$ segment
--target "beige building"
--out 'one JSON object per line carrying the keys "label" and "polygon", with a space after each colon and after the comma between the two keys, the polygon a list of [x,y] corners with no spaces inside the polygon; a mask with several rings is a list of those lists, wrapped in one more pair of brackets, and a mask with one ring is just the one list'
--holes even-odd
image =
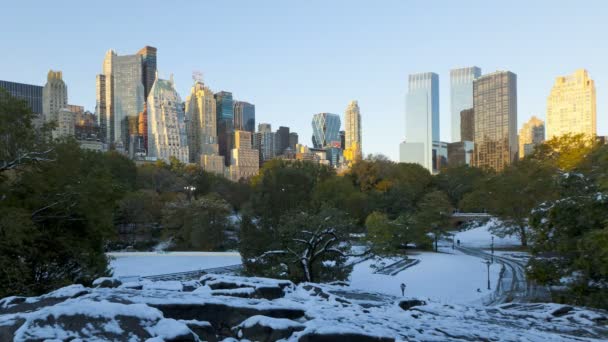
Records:
{"label": "beige building", "polygon": [[239,130],[234,130],[234,138],[235,148],[232,149],[231,154],[230,177],[233,181],[237,181],[243,178],[246,179],[258,174],[259,168],[259,152],[257,149],[253,149],[251,144],[252,138],[251,132]]}
{"label": "beige building", "polygon": [[583,69],[578,69],[571,75],[558,77],[547,100],[546,133],[547,139],[569,133],[574,134],[582,133],[594,138],[596,134],[596,91],[594,82],[589,76],[587,71]]}
{"label": "beige building", "polygon": [[534,147],[544,141],[545,133],[545,126],[544,121],[539,119],[535,116],[532,116],[529,121],[526,122],[519,131],[518,142],[519,140],[519,158],[522,159],[533,151]]}
{"label": "beige building", "polygon": [[[68,90],[66,85],[62,78],[62,72],[50,70],[47,76],[47,82],[43,89],[43,115],[45,119],[45,122],[56,122],[59,126],[59,112],[68,106]],[[60,136],[58,127],[52,133],[54,139]]]}
{"label": "beige building", "polygon": [[345,136],[344,157],[349,165],[358,160],[362,160],[362,149],[361,151],[362,143],[361,120],[360,110],[357,101],[351,101],[348,106],[345,112]]}
{"label": "beige building", "polygon": [[513,162],[517,155],[518,146],[517,133],[517,90],[516,75],[508,71],[499,71],[483,76],[473,81],[474,125],[474,143],[473,166],[492,169],[500,171]]}
{"label": "beige building", "polygon": [[53,131],[53,136],[54,138],[71,136],[72,138],[75,134],[75,114],[66,108],[63,108],[58,111],[56,118],[57,127]]}

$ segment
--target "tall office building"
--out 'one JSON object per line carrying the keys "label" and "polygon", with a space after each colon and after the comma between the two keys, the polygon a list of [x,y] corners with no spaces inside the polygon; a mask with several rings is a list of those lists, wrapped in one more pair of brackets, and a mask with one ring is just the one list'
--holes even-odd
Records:
{"label": "tall office building", "polygon": [[223,173],[223,167],[222,170],[217,169],[217,160],[220,159],[223,165],[223,160],[219,153],[217,130],[217,120],[216,101],[213,92],[202,82],[196,81],[191,89],[191,93],[186,99],[186,111],[188,139],[190,158],[190,162],[195,163],[200,163],[204,170],[219,173]]}
{"label": "tall office building", "polygon": [[475,116],[473,108],[469,108],[461,111],[460,114],[460,141],[470,141],[470,142],[474,141]]}
{"label": "tall office building", "polygon": [[[154,80],[156,68],[156,52],[154,48],[146,47],[138,53],[133,55],[118,56],[114,50],[110,50],[106,53],[103,63],[102,73],[96,77],[97,96],[96,103],[96,113],[99,117],[102,134],[104,134],[105,142],[120,150],[127,150],[129,145],[130,137],[134,132],[129,132],[129,118],[138,117],[143,110],[144,103],[146,99],[146,89],[144,85],[150,85],[150,72],[155,71],[151,76]],[[143,63],[145,57],[147,65]]]}
{"label": "tall office building", "polygon": [[277,131],[276,130],[275,136],[276,142],[275,146],[276,150],[276,155],[282,155],[284,152],[289,146],[289,137],[290,131],[289,127],[282,126],[281,125]]}
{"label": "tall office building", "polygon": [[351,101],[345,111],[345,121],[344,142],[342,147],[344,150],[344,158],[350,163],[362,159],[362,143],[361,120],[360,110],[357,101]]}
{"label": "tall office building", "polygon": [[157,77],[151,89],[147,100],[148,132],[148,158],[169,161],[171,157],[177,158],[181,163],[189,163],[189,150],[188,150],[184,108],[181,99],[174,86],[173,77],[169,80],[162,80]]}
{"label": "tall office building", "polygon": [[258,132],[272,132],[271,124],[267,123],[262,123],[258,124]]}
{"label": "tall office building", "polygon": [[475,124],[474,135],[475,150],[474,155],[474,166],[493,169],[499,171],[514,161],[517,155],[518,146],[517,135],[517,83],[515,74],[508,71],[498,71],[482,76],[474,81],[474,120]]}
{"label": "tall office building", "polygon": [[252,133],[248,131],[235,130],[234,137],[234,147],[231,152],[230,178],[234,181],[238,181],[241,179],[246,179],[256,175],[259,170],[259,150],[252,148]]}
{"label": "tall office building", "polygon": [[406,96],[406,131],[405,142],[401,143],[400,148],[400,162],[417,163],[432,172],[433,170],[433,142],[439,141],[440,132],[439,127],[439,76],[434,73],[429,72],[409,75],[408,84],[408,92]]}
{"label": "tall office building", "polygon": [[481,76],[481,68],[474,66],[464,68],[452,69],[450,72],[450,88],[451,110],[451,126],[452,142],[467,141],[461,138],[461,113],[462,111],[473,107],[473,81]]}
{"label": "tall office building", "polygon": [[[54,71],[52,70],[48,72],[47,81],[43,89],[43,113],[46,122],[54,122],[59,124],[59,114],[60,110],[65,109],[67,110],[68,102],[68,90],[66,85],[62,78],[62,71]],[[55,138],[62,135],[67,132],[73,132],[66,128],[57,126],[53,131],[53,137]],[[65,111],[62,115],[62,123],[65,124],[70,121],[66,116]]]}
{"label": "tall office building", "polygon": [[519,131],[518,139],[519,143],[519,158],[522,159],[527,155],[529,155],[533,150],[535,146],[543,142],[545,137],[545,126],[544,121],[540,120],[536,116],[532,116],[529,121],[526,122]]}
{"label": "tall office building", "polygon": [[230,155],[233,144],[234,122],[234,113],[232,93],[224,91],[215,94],[216,104],[217,130],[219,153],[224,159],[225,166],[229,166],[231,159]]}
{"label": "tall office building", "polygon": [[589,76],[587,70],[580,69],[575,71],[572,75],[559,77],[557,78],[549,96],[547,100],[546,133],[548,139],[570,133],[575,134],[582,133],[589,137],[595,137],[597,133],[596,128],[596,91],[594,82]]}
{"label": "tall office building", "polygon": [[289,135],[289,146],[291,150],[295,152],[296,150],[296,145],[298,145],[299,141],[298,143],[299,138],[297,133],[295,132],[290,132]]}
{"label": "tall office building", "polygon": [[149,46],[145,46],[136,53],[142,57],[142,80],[144,88],[144,99],[147,99],[148,96],[156,77],[157,67],[157,48]]}
{"label": "tall office building", "polygon": [[234,114],[234,130],[244,130],[253,133],[255,132],[255,105],[242,101],[234,101],[234,106],[233,110]]}
{"label": "tall office building", "polygon": [[43,88],[42,86],[19,83],[0,80],[0,88],[4,88],[12,96],[26,101],[28,105],[34,114],[41,116],[43,112]]}
{"label": "tall office building", "polygon": [[272,159],[276,156],[276,139],[275,134],[272,130],[271,125],[267,123],[260,123],[258,126],[258,132],[255,133],[253,137],[253,148],[259,150],[259,165],[262,165],[263,163]]}
{"label": "tall office building", "polygon": [[313,116],[312,124],[313,134],[312,140],[314,148],[321,149],[328,147],[339,147],[340,143],[339,133],[341,124],[340,115],[328,113],[318,113]]}

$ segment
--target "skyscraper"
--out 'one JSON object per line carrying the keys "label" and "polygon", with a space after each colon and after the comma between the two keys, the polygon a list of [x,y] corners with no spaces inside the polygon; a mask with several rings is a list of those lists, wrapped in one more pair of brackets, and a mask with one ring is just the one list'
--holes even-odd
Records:
{"label": "skyscraper", "polygon": [[232,93],[224,91],[215,94],[217,123],[217,131],[219,150],[219,154],[224,157],[225,166],[229,166],[231,161],[230,155],[233,144],[234,122],[234,113]]}
{"label": "skyscraper", "polygon": [[235,130],[234,137],[234,147],[231,152],[230,178],[234,181],[237,181],[241,179],[246,179],[256,175],[259,170],[259,150],[252,148],[252,135],[250,131]]}
{"label": "skyscraper", "polygon": [[67,87],[62,78],[62,72],[50,70],[47,76],[47,82],[43,89],[43,112],[46,122],[56,122],[58,125],[53,131],[53,137],[55,138],[59,136],[73,134],[73,128],[70,130],[64,126],[70,123],[69,115],[63,111],[61,117],[61,123],[62,127],[59,127],[59,117],[60,110],[65,109],[67,112],[68,100],[68,92]]}
{"label": "skyscraper", "polygon": [[474,135],[475,150],[474,155],[474,165],[478,167],[490,168],[499,171],[514,161],[518,151],[517,130],[517,88],[516,75],[508,71],[498,71],[483,76],[475,80],[473,84],[474,94],[474,120],[475,124]]}
{"label": "skyscraper", "polygon": [[276,142],[275,146],[276,150],[276,155],[281,155],[284,153],[285,149],[289,147],[289,137],[290,131],[289,127],[282,126],[281,125],[277,131],[276,130],[275,136]]}
{"label": "skyscraper", "polygon": [[481,69],[475,66],[469,67],[454,69],[450,70],[450,88],[451,110],[451,126],[452,142],[458,142],[466,139],[461,139],[461,128],[460,124],[462,111],[473,107],[473,81],[481,76]]}
{"label": "skyscraper", "polygon": [[185,115],[182,102],[174,86],[173,77],[169,80],[156,79],[151,89],[147,101],[148,123],[148,158],[170,161],[170,157],[175,157],[181,162],[188,163],[189,159],[189,152],[187,142],[187,137],[185,123]]}
{"label": "skyscraper", "polygon": [[216,101],[213,92],[202,82],[196,81],[191,90],[190,94],[186,99],[186,124],[188,135],[190,162],[196,163],[200,163],[203,169],[220,173],[220,170],[213,170],[212,166],[218,164],[205,165],[205,161],[211,162],[220,157],[217,139],[217,120]]}
{"label": "skyscraper", "polygon": [[260,123],[258,126],[258,132],[254,134],[253,141],[253,148],[259,150],[259,165],[274,158],[276,154],[276,141],[275,134],[272,130],[271,125],[266,123]]}
{"label": "skyscraper", "polygon": [[234,130],[244,130],[253,133],[255,132],[255,105],[242,101],[234,101]]}
{"label": "skyscraper", "polygon": [[429,72],[409,75],[408,84],[408,92],[406,96],[406,140],[400,146],[400,162],[418,163],[430,171],[433,172],[433,165],[432,161],[433,157],[433,142],[439,141],[440,132],[439,129],[439,76],[434,73]]}
{"label": "skyscraper", "polygon": [[353,162],[362,158],[362,143],[361,120],[360,110],[357,101],[351,101],[345,111],[345,120],[344,151],[344,156],[347,162]]}
{"label": "skyscraper", "polygon": [[41,116],[43,112],[43,88],[42,86],[19,83],[4,81],[0,80],[0,88],[3,88],[9,92],[12,96],[26,101],[33,113]]}
{"label": "skyscraper", "polygon": [[157,67],[157,48],[149,46],[146,46],[137,52],[137,56],[138,55],[142,56],[142,80],[144,88],[144,97],[146,100],[148,96],[156,77]]}
{"label": "skyscraper", "polygon": [[544,141],[545,133],[545,126],[544,121],[540,120],[536,116],[532,116],[529,121],[526,122],[519,131],[518,142],[519,140],[519,158],[522,159],[533,151],[534,147]]}
{"label": "skyscraper", "polygon": [[297,133],[295,132],[290,132],[289,135],[289,146],[291,149],[291,150],[295,152],[296,150],[296,145],[298,145],[299,141],[298,143],[299,138]]}
{"label": "skyscraper", "polygon": [[460,114],[460,141],[467,141],[471,142],[474,141],[475,116],[473,108],[469,108],[461,111]]}
{"label": "skyscraper", "polygon": [[596,91],[594,82],[589,76],[587,70],[580,69],[575,71],[572,75],[559,77],[556,80],[547,101],[546,131],[547,139],[569,133],[575,134],[582,133],[590,137],[595,137],[596,133]]}
{"label": "skyscraper", "polygon": [[129,132],[129,118],[138,117],[143,110],[146,94],[150,89],[145,90],[147,85],[151,88],[156,73],[156,49],[151,47],[145,47],[136,54],[132,55],[118,56],[114,50],[110,50],[106,53],[103,63],[102,73],[96,77],[97,96],[96,103],[96,113],[99,117],[102,134],[105,133],[105,140],[107,144],[112,144],[119,150],[128,149],[130,136],[133,132]]}
{"label": "skyscraper", "polygon": [[341,124],[340,115],[327,113],[314,114],[312,122],[313,136],[312,138],[314,147],[320,149],[328,147],[339,147],[340,143],[339,133]]}

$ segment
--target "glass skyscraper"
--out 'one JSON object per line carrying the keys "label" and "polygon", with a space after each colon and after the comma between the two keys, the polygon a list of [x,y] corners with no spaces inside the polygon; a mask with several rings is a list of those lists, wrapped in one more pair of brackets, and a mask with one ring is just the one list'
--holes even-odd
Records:
{"label": "glass skyscraper", "polygon": [[328,147],[340,147],[340,140],[339,133],[341,124],[340,115],[327,113],[314,114],[312,122],[313,135],[312,139],[314,148],[322,149]]}
{"label": "glass skyscraper", "polygon": [[232,93],[230,92],[222,91],[215,94],[216,104],[217,123],[219,152],[224,158],[225,166],[230,166],[231,158],[231,152],[233,143],[234,123],[234,107]]}
{"label": "glass skyscraper", "polygon": [[247,102],[241,101],[234,101],[234,126],[235,130],[241,130],[248,131],[254,134],[255,130],[255,105]]}
{"label": "glass skyscraper", "polygon": [[450,87],[451,109],[451,138],[453,142],[457,142],[461,141],[461,129],[460,125],[461,121],[461,111],[473,108],[473,81],[481,76],[481,69],[475,66],[463,68],[455,69],[450,70]]}
{"label": "glass skyscraper", "polygon": [[4,81],[0,80],[0,88],[3,88],[9,92],[12,96],[26,101],[34,114],[41,115],[43,111],[43,88],[42,86],[19,83]]}
{"label": "glass skyscraper", "polygon": [[400,162],[418,163],[432,172],[432,161],[433,157],[432,150],[434,141],[439,141],[440,132],[439,123],[439,77],[436,73],[429,72],[409,75],[408,90],[406,97],[406,141],[400,145]]}

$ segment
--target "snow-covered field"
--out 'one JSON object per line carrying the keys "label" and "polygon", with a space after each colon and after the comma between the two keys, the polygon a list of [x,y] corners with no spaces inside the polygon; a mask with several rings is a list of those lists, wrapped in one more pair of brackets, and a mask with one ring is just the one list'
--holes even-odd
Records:
{"label": "snow-covered field", "polygon": [[111,266],[114,277],[137,276],[146,276],[182,272],[193,271],[210,268],[221,267],[239,264],[241,263],[240,253],[234,252],[169,252],[165,253],[149,252],[115,252],[107,254],[112,257]]}
{"label": "snow-covered field", "polygon": [[500,223],[501,222],[495,219],[491,219],[482,226],[461,232],[455,232],[455,239],[460,241],[460,245],[464,247],[485,248],[490,248],[492,240],[492,236],[494,236],[494,247],[513,247],[520,246],[520,240],[515,236],[508,236],[502,238],[492,234],[490,231],[491,228]]}
{"label": "snow-covered field", "polygon": [[[480,303],[482,299],[493,292],[500,273],[501,265],[494,263],[490,268],[491,291],[487,291],[487,266],[478,258],[451,251],[448,252],[457,254],[423,252],[409,256],[421,260],[420,263],[401,272],[394,276],[378,274],[373,274],[374,270],[370,266],[374,263],[372,259],[356,265],[351,276],[351,288],[362,290],[373,291],[396,296],[401,296],[400,283],[406,284],[405,295],[420,298],[429,298],[438,302],[463,303]],[[478,288],[482,292],[477,292]]]}

